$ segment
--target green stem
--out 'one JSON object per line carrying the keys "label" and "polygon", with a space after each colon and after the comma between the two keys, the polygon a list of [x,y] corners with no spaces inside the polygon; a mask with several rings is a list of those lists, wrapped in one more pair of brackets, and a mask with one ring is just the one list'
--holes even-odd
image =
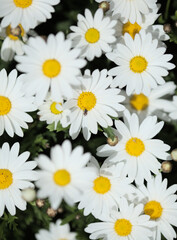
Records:
{"label": "green stem", "polygon": [[172,0],[167,0],[166,8],[164,16],[165,20],[169,19],[168,18],[169,13],[169,9],[171,1]]}

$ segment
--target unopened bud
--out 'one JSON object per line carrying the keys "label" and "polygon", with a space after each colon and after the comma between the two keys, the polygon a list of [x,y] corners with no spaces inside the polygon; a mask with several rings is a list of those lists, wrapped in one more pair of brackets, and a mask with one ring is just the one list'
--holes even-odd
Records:
{"label": "unopened bud", "polygon": [[37,199],[36,201],[36,205],[40,208],[44,206],[45,202],[45,201],[41,199]]}
{"label": "unopened bud", "polygon": [[171,162],[167,161],[164,161],[161,166],[161,171],[164,173],[170,173],[172,170],[172,166]]}
{"label": "unopened bud", "polygon": [[103,1],[99,4],[99,8],[103,9],[104,12],[106,12],[110,9],[110,5],[107,1]]}
{"label": "unopened bud", "polygon": [[25,201],[30,202],[34,201],[36,197],[36,191],[32,188],[28,188],[23,190],[22,191],[22,197]]}
{"label": "unopened bud", "polygon": [[57,213],[57,211],[52,208],[48,208],[47,211],[47,215],[50,217],[55,217]]}
{"label": "unopened bud", "polygon": [[174,161],[177,161],[177,148],[173,150],[172,149],[171,156]]}
{"label": "unopened bud", "polygon": [[171,24],[167,23],[165,24],[164,24],[163,28],[166,33],[170,33],[172,30]]}
{"label": "unopened bud", "polygon": [[75,219],[78,220],[80,219],[80,215],[76,215]]}
{"label": "unopened bud", "polygon": [[58,213],[63,213],[63,208],[59,207],[61,208],[58,208]]}
{"label": "unopened bud", "polygon": [[118,137],[116,135],[113,140],[109,137],[107,138],[107,142],[110,146],[114,146],[117,145],[118,141]]}

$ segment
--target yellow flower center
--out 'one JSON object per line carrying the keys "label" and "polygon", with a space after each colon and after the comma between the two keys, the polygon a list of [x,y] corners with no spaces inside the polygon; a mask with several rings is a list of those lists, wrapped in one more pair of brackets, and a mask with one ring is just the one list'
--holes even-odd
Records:
{"label": "yellow flower center", "polygon": [[132,225],[130,221],[126,219],[118,219],[115,223],[114,228],[116,232],[119,236],[127,236],[131,233],[132,229]]}
{"label": "yellow flower center", "polygon": [[130,67],[131,71],[133,71],[135,73],[141,73],[146,70],[148,63],[144,57],[140,56],[137,56],[133,57],[130,61]]}
{"label": "yellow flower center", "polygon": [[95,95],[91,92],[83,92],[79,95],[78,99],[77,104],[80,109],[84,111],[86,110],[88,111],[95,107],[96,103],[96,99]]}
{"label": "yellow flower center", "polygon": [[6,115],[10,112],[12,105],[11,104],[11,100],[10,102],[9,98],[2,96],[0,96],[0,116],[5,115]]}
{"label": "yellow flower center", "polygon": [[58,104],[61,105],[61,103],[54,102],[50,105],[50,109],[53,114],[57,115],[62,113],[64,111],[59,111],[56,107]]}
{"label": "yellow flower center", "polygon": [[42,69],[44,74],[44,75],[50,78],[52,78],[58,76],[61,71],[61,64],[55,59],[49,59],[47,60],[43,63]]}
{"label": "yellow flower center", "polygon": [[10,39],[15,41],[18,40],[19,40],[19,38],[24,36],[25,32],[22,26],[21,25],[20,23],[16,28],[11,28],[10,24],[6,29],[6,34]]}
{"label": "yellow flower center", "polygon": [[63,187],[64,186],[68,185],[70,183],[71,179],[70,173],[66,170],[65,169],[61,169],[57,171],[54,173],[54,174],[53,178],[56,184]]}
{"label": "yellow flower center", "polygon": [[160,218],[162,214],[163,210],[163,209],[160,203],[156,201],[152,200],[145,204],[144,209],[144,213],[150,216],[150,218],[154,220]]}
{"label": "yellow flower center", "polygon": [[141,27],[135,22],[133,25],[132,23],[128,21],[127,23],[123,25],[122,34],[125,35],[123,34],[128,33],[134,40],[135,35],[141,30]]}
{"label": "yellow flower center", "polygon": [[87,42],[92,43],[96,43],[100,38],[100,34],[98,30],[94,28],[90,28],[90,30],[89,28],[85,34],[85,38]]}
{"label": "yellow flower center", "polygon": [[32,3],[34,1],[32,0],[13,0],[15,5],[17,6],[15,7],[25,8],[29,7]]}
{"label": "yellow flower center", "polygon": [[111,188],[111,184],[109,179],[105,177],[101,176],[97,178],[94,180],[94,185],[93,187],[94,191],[100,194],[104,194],[108,192]]}
{"label": "yellow flower center", "polygon": [[129,155],[138,157],[139,156],[144,152],[145,148],[144,143],[139,139],[135,137],[136,138],[131,138],[131,139],[127,141],[125,149],[126,149],[126,151]]}
{"label": "yellow flower center", "polygon": [[13,182],[13,176],[11,172],[12,171],[10,171],[7,169],[0,169],[0,190],[3,189],[5,189],[9,187]]}
{"label": "yellow flower center", "polygon": [[140,111],[144,110],[148,107],[149,103],[149,99],[143,94],[135,94],[131,96],[130,100],[130,104],[132,107],[133,108],[138,111]]}

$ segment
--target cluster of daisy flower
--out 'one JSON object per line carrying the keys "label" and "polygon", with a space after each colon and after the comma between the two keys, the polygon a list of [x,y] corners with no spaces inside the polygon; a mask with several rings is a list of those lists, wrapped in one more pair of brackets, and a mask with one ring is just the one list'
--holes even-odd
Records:
{"label": "cluster of daisy flower", "polygon": [[[41,199],[47,198],[53,209],[57,210],[63,200],[70,206],[77,204],[78,209],[83,209],[84,216],[91,214],[98,220],[86,226],[85,232],[89,233],[90,239],[141,240],[161,240],[161,234],[168,240],[176,239],[176,234],[173,226],[177,226],[177,184],[167,187],[167,179],[162,179],[161,168],[161,161],[172,160],[169,151],[171,147],[158,138],[154,138],[161,130],[166,122],[170,122],[177,119],[177,96],[171,96],[175,94],[176,85],[172,82],[165,82],[164,78],[175,65],[170,62],[172,55],[165,53],[167,48],[165,42],[169,37],[164,31],[162,26],[153,24],[159,16],[158,12],[160,7],[156,0],[109,0],[105,2],[96,0],[101,6],[93,14],[89,9],[85,9],[84,15],[78,14],[77,26],[70,26],[71,32],[65,37],[64,32],[59,32],[55,35],[50,34],[46,39],[40,36],[33,30],[36,26],[50,18],[56,4],[61,4],[59,0],[0,0],[1,5],[0,10],[0,35],[3,40],[1,48],[1,60],[10,61],[14,59],[17,63],[16,68],[8,74],[4,68],[0,72],[0,136],[6,134],[13,138],[15,134],[22,138],[24,134],[23,129],[28,129],[28,123],[34,122],[30,112],[37,112],[39,120],[54,125],[54,131],[59,126],[67,128],[70,137],[75,140],[81,132],[85,140],[90,140],[101,128],[104,137],[109,139],[108,143],[97,148],[97,156],[106,158],[101,165],[90,153],[84,153],[83,146],[78,146],[73,149],[71,141],[65,140],[62,144],[51,147],[50,157],[42,153],[32,161],[28,160],[30,153],[25,151],[19,155],[20,144],[16,143],[10,148],[9,143],[5,142],[0,149],[0,216],[4,215],[5,207],[11,215],[16,215],[16,207],[22,210],[26,210],[26,203],[21,190],[37,187],[37,197]],[[68,240],[76,240],[76,233],[70,231],[69,224],[61,225],[62,220],[58,219],[56,224],[51,223],[49,230],[41,229],[36,235],[37,240],[53,239]],[[90,71],[86,64],[103,55],[111,62],[114,68]],[[110,7],[105,12],[103,6]],[[23,74],[18,76],[17,70]],[[37,165],[38,170],[34,170]],[[86,70],[82,71],[85,66]]]}

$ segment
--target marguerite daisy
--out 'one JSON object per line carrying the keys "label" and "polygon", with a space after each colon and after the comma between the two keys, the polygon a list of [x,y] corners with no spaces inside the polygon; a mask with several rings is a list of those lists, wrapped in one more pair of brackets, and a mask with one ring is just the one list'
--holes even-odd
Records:
{"label": "marguerite daisy", "polygon": [[6,207],[11,215],[16,215],[16,207],[23,211],[26,210],[26,201],[22,197],[20,189],[23,189],[34,186],[30,181],[37,180],[37,173],[33,170],[37,165],[35,161],[31,161],[25,162],[29,158],[30,152],[24,152],[19,155],[19,150],[20,146],[19,143],[15,143],[10,150],[9,144],[6,141],[0,149],[0,217],[2,216]]}
{"label": "marguerite daisy", "polygon": [[65,106],[63,102],[64,101],[59,102],[53,101],[49,95],[42,105],[39,106],[39,112],[37,113],[39,116],[40,121],[46,121],[48,125],[54,123],[54,128],[56,129],[58,123],[60,123],[62,126],[64,128],[68,126],[70,122],[69,120],[70,118],[69,116],[70,112]]}
{"label": "marguerite daisy", "polygon": [[24,42],[28,41],[27,40],[27,35],[21,25],[19,25],[15,28],[11,28],[10,24],[9,26],[5,28],[1,28],[0,26],[0,35],[3,39],[4,38],[1,48],[1,56],[2,60],[7,61],[11,61],[13,58],[15,53],[19,55],[21,55],[24,53],[23,48]]}
{"label": "marguerite daisy", "polygon": [[[108,0],[109,3],[110,1],[110,9],[113,13],[113,15],[118,14],[119,14],[120,17],[124,19],[124,22],[127,22],[128,20],[132,23],[135,23],[136,21],[141,22],[143,17],[143,15],[147,14],[157,8],[156,2],[158,1],[156,0],[132,0],[134,1],[126,0]],[[102,2],[102,0],[96,0],[96,2]]]}
{"label": "marguerite daisy", "polygon": [[150,216],[151,220],[155,222],[156,222],[157,225],[154,231],[153,238],[155,240],[161,240],[161,234],[164,235],[165,239],[171,240],[176,239],[176,233],[172,226],[171,225],[177,227],[177,201],[176,203],[177,196],[175,193],[177,190],[177,184],[173,185],[168,188],[167,187],[167,179],[162,180],[162,176],[160,173],[147,182],[147,188],[143,185],[138,187],[142,195],[144,207],[144,213]]}
{"label": "marguerite daisy", "polygon": [[52,6],[57,4],[61,1],[59,0],[1,0],[0,17],[4,17],[3,18],[1,22],[2,27],[7,27],[9,24],[13,28],[17,27],[20,23],[27,32],[30,28],[35,28],[38,23],[41,22],[45,22],[47,18],[48,19],[52,17],[51,13],[54,12],[54,8]]}
{"label": "marguerite daisy", "polygon": [[172,59],[172,54],[164,54],[167,48],[163,47],[158,47],[158,39],[152,39],[152,33],[146,33],[142,29],[137,35],[136,33],[134,40],[132,38],[127,32],[124,36],[124,43],[118,43],[112,53],[107,53],[106,55],[111,61],[115,62],[119,66],[115,67],[108,72],[108,74],[115,77],[111,86],[115,87],[116,86],[122,88],[126,86],[126,92],[128,96],[134,92],[138,94],[142,93],[146,95],[149,95],[151,89],[156,88],[158,84],[163,85],[165,82],[162,76],[168,76],[168,70],[172,69],[176,66],[174,64],[167,62]]}
{"label": "marguerite daisy", "polygon": [[33,121],[32,117],[28,114],[25,112],[31,112],[36,110],[36,106],[33,104],[34,100],[34,97],[29,96],[29,97],[26,96],[24,92],[24,86],[20,75],[17,79],[17,72],[16,70],[12,70],[8,76],[5,69],[4,69],[0,71],[0,85],[1,83],[0,92],[0,136],[6,131],[8,135],[12,137],[16,134],[19,136],[23,137],[24,133],[23,134],[22,128],[23,128],[27,129],[28,127],[27,123],[29,123]]}
{"label": "marguerite daisy", "polygon": [[154,89],[150,92],[149,96],[145,96],[143,93],[137,94],[133,94],[129,96],[128,97],[126,93],[123,89],[121,92],[122,95],[126,97],[125,101],[124,102],[126,108],[132,113],[137,113],[139,116],[140,120],[142,120],[146,117],[150,115],[155,115],[159,118],[166,121],[169,121],[170,119],[167,114],[169,112],[174,109],[174,107],[171,101],[166,98],[165,97],[170,94],[174,94],[176,86],[173,82],[166,82],[165,84]]}
{"label": "marguerite daisy", "polygon": [[143,204],[139,204],[135,206],[134,205],[133,203],[129,205],[126,199],[121,199],[119,206],[120,210],[118,211],[114,210],[110,212],[111,213],[103,218],[103,222],[98,222],[89,224],[85,229],[86,233],[91,233],[90,238],[91,239],[100,239],[100,238],[104,240],[110,239],[115,240],[133,240],[131,239],[141,240],[143,235],[143,240],[149,240],[152,235],[152,231],[155,225],[156,225],[155,222],[149,220],[150,218],[149,216],[142,214],[144,215],[141,214],[143,210]]}
{"label": "marguerite daisy", "polygon": [[93,158],[92,161],[89,165],[92,169],[93,175],[87,181],[87,185],[81,198],[78,207],[80,209],[84,208],[84,215],[87,215],[91,213],[97,218],[100,219],[101,217],[109,214],[111,210],[115,205],[119,205],[120,198],[130,196],[135,192],[135,188],[130,184],[131,180],[122,175],[122,170],[124,166],[124,163],[120,163],[116,165],[109,167],[104,167],[104,163],[100,169],[98,162]]}
{"label": "marguerite daisy", "polygon": [[69,224],[61,225],[61,219],[58,219],[54,225],[54,223],[50,223],[49,230],[41,229],[39,231],[35,236],[37,240],[70,240],[76,240],[76,233],[72,232],[70,232],[70,228]]}
{"label": "marguerite daisy", "polygon": [[124,107],[119,103],[125,100],[123,96],[119,95],[120,90],[115,88],[111,88],[109,87],[112,81],[112,77],[107,77],[107,70],[105,69],[101,71],[96,70],[89,76],[87,72],[83,77],[80,78],[80,86],[73,88],[73,98],[69,99],[66,103],[66,107],[68,107],[71,111],[70,118],[71,124],[69,132],[71,137],[74,139],[77,137],[82,127],[83,134],[85,139],[89,140],[91,133],[97,134],[98,130],[98,124],[105,128],[114,124],[110,116],[117,117],[119,111],[123,111]]}
{"label": "marguerite daisy", "polygon": [[118,138],[120,139],[116,146],[110,146],[107,144],[102,146],[98,148],[98,156],[110,156],[107,160],[109,162],[125,162],[125,167],[123,171],[132,179],[139,184],[142,184],[144,179],[148,180],[151,179],[151,172],[158,174],[161,167],[160,161],[159,163],[157,159],[164,160],[170,159],[170,155],[166,151],[170,150],[170,146],[166,144],[162,141],[157,139],[151,139],[163,128],[164,122],[157,123],[157,116],[149,116],[145,118],[141,124],[139,124],[139,120],[137,115],[135,114],[130,115],[128,111],[124,111],[124,122],[115,120],[115,125],[119,134]]}
{"label": "marguerite daisy", "polygon": [[67,204],[71,205],[75,204],[73,203],[80,198],[85,186],[88,177],[91,173],[88,167],[84,167],[90,159],[90,153],[83,153],[83,149],[81,146],[77,146],[72,152],[71,146],[72,148],[71,143],[66,139],[61,146],[57,145],[51,148],[51,159],[44,155],[40,155],[37,159],[38,165],[41,170],[39,170],[39,179],[36,183],[36,185],[39,189],[37,194],[39,198],[44,198],[48,197],[50,202],[53,209],[57,209],[64,198]]}
{"label": "marguerite daisy", "polygon": [[26,73],[25,80],[24,78],[28,95],[29,94],[36,94],[36,102],[40,105],[46,97],[50,88],[51,94],[53,100],[60,98],[61,101],[63,95],[66,96],[71,96],[72,92],[70,84],[75,85],[78,83],[76,76],[80,73],[80,69],[86,64],[85,60],[77,58],[80,53],[80,49],[71,49],[72,44],[71,40],[65,40],[63,32],[60,32],[55,36],[51,34],[48,37],[47,42],[40,37],[33,38],[29,38],[28,44],[23,47],[25,54],[24,56],[16,56],[15,58],[19,63],[16,68],[21,71]]}
{"label": "marguerite daisy", "polygon": [[74,47],[78,47],[82,49],[81,55],[85,57],[90,61],[91,61],[96,57],[100,57],[102,54],[102,52],[109,52],[113,49],[110,46],[111,43],[115,42],[116,39],[114,35],[115,32],[114,27],[116,25],[117,21],[110,18],[103,15],[103,11],[102,9],[98,9],[93,17],[90,11],[91,10],[86,9],[85,12],[85,17],[80,14],[78,14],[78,26],[71,26],[70,29],[75,33],[71,33],[67,36],[73,40]]}

